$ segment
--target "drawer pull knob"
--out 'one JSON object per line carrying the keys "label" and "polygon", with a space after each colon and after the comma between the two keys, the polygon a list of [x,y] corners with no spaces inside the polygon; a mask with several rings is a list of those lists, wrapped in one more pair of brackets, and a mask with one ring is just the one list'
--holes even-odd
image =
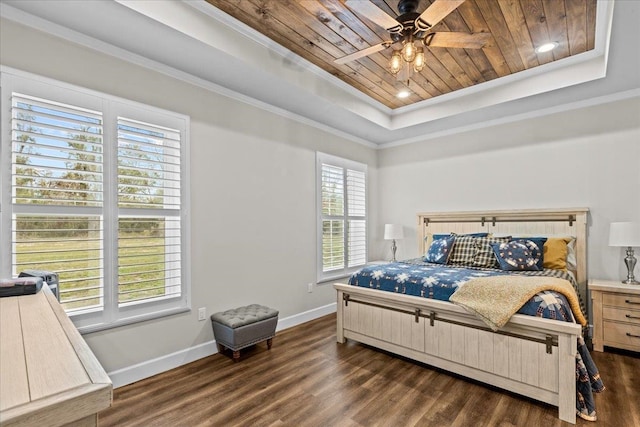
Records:
{"label": "drawer pull knob", "polygon": [[625,300],[625,303],[631,304],[640,305],[640,302],[633,301],[629,300]]}
{"label": "drawer pull knob", "polygon": [[625,317],[631,319],[640,319],[640,316],[634,316],[627,314],[626,313]]}
{"label": "drawer pull knob", "polygon": [[635,335],[627,332],[626,335],[630,337],[636,338],[640,338],[640,335]]}

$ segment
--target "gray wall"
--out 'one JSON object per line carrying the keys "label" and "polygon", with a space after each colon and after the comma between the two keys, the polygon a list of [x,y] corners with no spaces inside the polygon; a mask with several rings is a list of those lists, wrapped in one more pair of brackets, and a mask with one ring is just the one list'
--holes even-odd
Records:
{"label": "gray wall", "polygon": [[[124,368],[213,340],[210,322],[197,321],[197,307],[206,307],[209,313],[248,303],[260,303],[280,309],[280,319],[336,302],[332,286],[325,284],[317,286],[312,294],[307,292],[307,282],[315,283],[316,272],[315,154],[317,150],[369,164],[371,189],[376,187],[376,151],[370,148],[160,74],[3,20],[0,34],[1,64],[191,116],[191,246],[192,312],[83,336],[108,372]],[[371,224],[376,224],[375,192],[370,191],[369,204]]]}

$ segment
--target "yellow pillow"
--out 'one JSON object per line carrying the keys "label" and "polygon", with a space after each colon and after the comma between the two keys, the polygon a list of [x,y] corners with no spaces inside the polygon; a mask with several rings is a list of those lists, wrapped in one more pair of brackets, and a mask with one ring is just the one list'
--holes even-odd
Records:
{"label": "yellow pillow", "polygon": [[567,269],[567,265],[566,261],[568,252],[568,244],[572,239],[571,237],[555,238],[551,237],[545,242],[543,250],[543,268],[565,270]]}

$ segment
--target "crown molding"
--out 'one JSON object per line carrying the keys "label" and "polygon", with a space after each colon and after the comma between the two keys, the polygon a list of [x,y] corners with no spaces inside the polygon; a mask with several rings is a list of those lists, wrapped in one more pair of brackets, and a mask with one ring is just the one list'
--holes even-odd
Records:
{"label": "crown molding", "polygon": [[639,88],[587,99],[551,107],[534,110],[524,113],[490,120],[466,126],[461,126],[423,136],[405,139],[389,143],[380,144],[376,147],[381,150],[411,144],[422,142],[445,137],[460,133],[472,131],[525,120],[571,111],[633,98],[640,98],[640,88]]}

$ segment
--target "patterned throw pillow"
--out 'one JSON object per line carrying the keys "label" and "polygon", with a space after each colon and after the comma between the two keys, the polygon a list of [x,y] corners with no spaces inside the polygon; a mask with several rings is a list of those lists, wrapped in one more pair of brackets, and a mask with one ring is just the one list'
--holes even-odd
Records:
{"label": "patterned throw pillow", "polygon": [[499,266],[498,261],[491,245],[499,243],[506,243],[510,241],[512,237],[491,237],[477,238],[476,240],[477,250],[472,266],[476,267],[493,268],[498,268]]}
{"label": "patterned throw pillow", "polygon": [[533,242],[537,247],[537,251],[538,252],[534,251],[534,257],[538,258],[537,266],[539,271],[543,271],[544,257],[544,245],[547,240],[547,237],[527,237],[525,238],[513,238],[512,241],[523,243],[527,241]]}
{"label": "patterned throw pillow", "polygon": [[478,248],[476,244],[476,238],[471,236],[455,236],[454,234],[455,240],[453,250],[448,261],[449,264],[460,264],[470,266],[473,264]]}
{"label": "patterned throw pillow", "polygon": [[451,254],[453,247],[454,247],[455,237],[447,235],[447,236],[436,238],[430,246],[424,259],[427,263],[428,262],[439,264],[446,264]]}
{"label": "patterned throw pillow", "polygon": [[530,240],[523,241],[514,241],[503,243],[494,243],[491,245],[502,270],[511,271],[539,271],[537,264],[541,256],[540,247]]}

